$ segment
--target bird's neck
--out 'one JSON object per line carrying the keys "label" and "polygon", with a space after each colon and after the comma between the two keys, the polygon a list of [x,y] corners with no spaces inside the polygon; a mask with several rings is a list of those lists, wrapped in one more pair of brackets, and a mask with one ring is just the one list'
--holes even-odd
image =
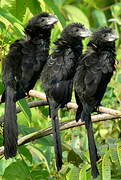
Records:
{"label": "bird's neck", "polygon": [[108,51],[114,53],[115,53],[115,42],[103,42],[105,43],[101,42],[97,42],[91,41],[88,43],[88,47],[90,47],[94,50],[98,52],[103,51]]}
{"label": "bird's neck", "polygon": [[83,46],[81,41],[80,44],[78,44],[74,46],[71,47],[75,55],[75,57],[79,58],[82,54],[82,52]]}
{"label": "bird's neck", "polygon": [[45,39],[41,38],[37,38],[39,37],[35,38],[34,38],[30,40],[32,43],[33,44],[36,46],[37,45],[44,45],[45,44],[49,46],[50,42],[50,38]]}
{"label": "bird's neck", "polygon": [[44,33],[43,31],[31,36],[32,37],[29,37],[31,42],[34,44],[42,44],[44,42],[50,42],[51,31],[49,30],[47,31],[46,29]]}
{"label": "bird's neck", "polygon": [[83,49],[82,41],[76,41],[78,40],[71,42],[73,41],[68,41],[64,39],[59,39],[54,43],[57,45],[57,49],[64,50],[70,48],[71,48],[77,58],[78,57],[82,54],[82,47]]}

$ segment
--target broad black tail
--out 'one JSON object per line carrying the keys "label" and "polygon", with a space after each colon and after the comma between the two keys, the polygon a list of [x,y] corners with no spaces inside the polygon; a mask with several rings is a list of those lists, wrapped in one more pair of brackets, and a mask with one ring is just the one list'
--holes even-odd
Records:
{"label": "broad black tail", "polygon": [[3,132],[4,142],[3,140],[4,148],[4,154],[6,159],[10,158],[15,156],[17,151],[17,147],[18,131],[17,123],[16,110],[16,102],[14,98],[15,94],[15,90],[11,87],[9,86],[8,85],[6,89],[5,102],[5,108],[4,125]]}
{"label": "broad black tail", "polygon": [[58,116],[53,116],[51,113],[52,121],[53,130],[54,142],[55,154],[56,158],[56,162],[57,170],[59,171],[61,168],[63,163],[62,162],[62,152],[61,139],[60,134],[59,130],[60,132],[59,127],[59,120]]}
{"label": "broad black tail", "polygon": [[82,113],[82,118],[85,123],[85,126],[87,130],[88,142],[90,157],[92,172],[93,179],[94,178],[96,178],[99,174],[96,164],[96,163],[99,159],[97,153],[97,149],[95,143],[94,137],[92,124],[91,119],[91,107],[87,105],[85,105],[83,110]]}

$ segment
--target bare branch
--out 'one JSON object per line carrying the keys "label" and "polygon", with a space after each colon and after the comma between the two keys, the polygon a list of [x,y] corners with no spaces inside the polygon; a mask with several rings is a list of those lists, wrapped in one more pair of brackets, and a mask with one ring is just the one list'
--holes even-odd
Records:
{"label": "bare branch", "polygon": [[[121,115],[121,111],[112,109],[110,108],[106,108],[102,106],[99,106],[97,111],[102,112],[100,113],[105,113],[113,115]],[[45,93],[36,91],[37,90],[31,90],[30,92],[29,90],[29,95],[33,97],[36,97],[43,100],[46,100],[46,97]],[[67,104],[67,107],[70,109],[75,109],[76,110],[78,106],[76,103],[70,102]]]}
{"label": "bare branch", "polygon": [[46,100],[46,96],[45,93],[36,91],[37,90],[30,90],[29,92],[29,96],[34,97],[40,98],[41,99]]}
{"label": "bare branch", "polygon": [[[100,106],[97,110],[105,114],[92,115],[92,121],[93,123],[102,121],[113,120],[121,118],[121,111],[112,109],[111,108],[107,108]],[[37,139],[52,134],[52,127],[49,128],[32,133],[29,134],[23,137],[18,140],[18,144],[19,146],[27,143]],[[47,100],[46,102],[46,97],[45,93],[40,92],[33,90],[32,89],[29,93],[30,96],[39,98],[44,100],[38,101],[29,102],[28,104],[30,108],[35,107],[41,106],[48,105]],[[80,122],[79,120],[78,124],[74,119],[73,121],[69,121],[61,124],[60,126],[60,130],[64,130],[66,129],[73,128],[75,127],[84,125],[84,122]],[[78,104],[74,103],[71,102],[67,104],[67,107],[70,109],[74,109],[76,110],[78,106],[76,105]],[[0,154],[1,156],[4,152],[4,146],[0,147]],[[21,109],[18,107],[16,111],[17,111],[17,113],[21,112]],[[0,118],[0,122],[4,121],[3,120],[3,116],[1,120]]]}
{"label": "bare branch", "polygon": [[[29,108],[37,107],[42,106],[48,105],[48,102],[45,100],[39,100],[37,101],[33,101],[28,103]],[[16,112],[16,113],[20,113],[22,111],[20,107],[17,107]]]}
{"label": "bare branch", "polygon": [[[29,108],[37,107],[42,106],[48,105],[48,102],[45,100],[40,100],[38,101],[33,101],[28,103]],[[20,113],[22,111],[20,107],[17,107],[16,112],[16,113]],[[3,123],[4,117],[5,116],[1,116],[0,119],[0,124]]]}
{"label": "bare branch", "polygon": [[[28,105],[30,108],[41,106],[48,105],[48,102],[47,102],[45,93],[36,91],[37,90],[31,90],[29,93],[30,96],[32,97],[36,97],[43,100],[29,102]],[[121,111],[112,109],[111,108],[107,108],[100,106],[99,108],[98,106],[98,111],[102,113],[105,113],[109,114],[114,115],[118,116],[116,115],[121,115]],[[67,107],[68,109],[72,109],[76,110],[78,106],[76,103],[70,102],[67,104]],[[21,108],[19,107],[18,106],[16,112],[19,113],[21,112]],[[3,121],[4,116],[0,117],[0,123],[4,122]]]}
{"label": "bare branch", "polygon": [[[28,143],[39,138],[45,137],[46,136],[52,134],[52,127],[45,129],[32,133],[29,134],[23,137],[18,140],[18,145],[20,146],[24,144]],[[117,115],[117,116],[115,115],[103,114],[99,114],[97,115],[93,115],[92,118],[92,122],[94,123],[104,121],[111,120],[115,119],[113,120],[121,118],[121,115]],[[65,130],[67,129],[76,127],[84,125],[84,122],[79,121],[79,122],[74,121],[76,120],[70,120],[72,121],[65,122],[61,124],[60,125],[60,130]],[[4,151],[4,147],[2,147],[4,146],[0,147],[0,155],[3,155]]]}

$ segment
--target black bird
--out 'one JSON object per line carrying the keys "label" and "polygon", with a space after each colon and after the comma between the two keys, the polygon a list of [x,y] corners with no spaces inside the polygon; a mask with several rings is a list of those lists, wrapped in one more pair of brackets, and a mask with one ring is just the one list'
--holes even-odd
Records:
{"label": "black bird", "polygon": [[91,119],[91,113],[95,111],[98,106],[99,106],[102,99],[106,90],[107,84],[109,83],[115,69],[115,42],[118,38],[118,36],[114,33],[112,29],[108,27],[102,27],[97,30],[97,31],[93,33],[92,39],[88,44],[88,48],[86,53],[80,58],[79,62],[74,79],[75,93],[76,101],[78,105],[78,107],[76,115],[76,120],[77,122],[80,118],[85,122],[86,130],[87,128],[88,141],[90,156],[92,170],[92,174],[95,179],[99,175],[98,170],[96,166],[96,162],[98,159],[97,151],[95,143],[94,138]]}
{"label": "black bird", "polygon": [[74,23],[69,25],[62,31],[60,38],[55,42],[56,47],[54,51],[49,57],[47,62],[43,69],[41,77],[42,79],[44,89],[50,106],[49,105],[50,111],[50,115],[52,119],[53,132],[54,138],[54,145],[55,149],[56,161],[57,170],[60,170],[62,165],[62,156],[61,141],[59,131],[59,123],[58,112],[59,108],[63,108],[67,103],[71,101],[72,92],[73,80],[74,75],[79,56],[82,54],[82,39],[83,39],[91,35],[91,32],[82,25],[78,23]]}
{"label": "black bird", "polygon": [[57,21],[57,19],[55,16],[48,13],[44,12],[33,17],[29,22],[25,29],[26,39],[18,40],[13,43],[10,47],[9,53],[8,54],[3,64],[3,79],[5,86],[5,91],[3,94],[1,101],[4,102],[5,100],[5,109],[4,126],[3,130],[4,142],[3,141],[4,147],[4,154],[6,159],[7,159],[16,155],[17,147],[18,130],[17,126],[16,109],[16,101],[20,99],[25,97],[29,90],[33,88],[36,82],[40,76],[40,74],[46,62],[49,52],[50,39],[51,31]]}

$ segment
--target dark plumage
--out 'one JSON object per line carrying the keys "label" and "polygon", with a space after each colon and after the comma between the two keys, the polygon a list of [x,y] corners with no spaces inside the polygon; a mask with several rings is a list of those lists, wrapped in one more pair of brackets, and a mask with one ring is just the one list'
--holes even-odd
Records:
{"label": "dark plumage", "polygon": [[77,121],[81,118],[85,123],[85,124],[87,131],[89,148],[92,171],[92,174],[94,178],[98,176],[98,170],[96,166],[96,162],[98,159],[97,151],[94,139],[91,120],[91,114],[100,103],[106,90],[107,85],[109,82],[112,76],[115,69],[115,41],[117,38],[112,29],[107,27],[103,27],[99,29],[93,34],[92,40],[89,43],[87,52],[80,58],[79,62],[74,79],[75,92],[76,100],[78,107],[76,115],[76,121]]}
{"label": "dark plumage", "polygon": [[65,104],[71,101],[72,92],[73,80],[74,75],[79,56],[82,54],[82,39],[86,37],[90,36],[91,32],[82,25],[78,23],[74,23],[67,26],[63,31],[60,38],[55,42],[56,48],[53,53],[49,56],[48,60],[42,72],[42,80],[45,91],[50,107],[50,115],[52,119],[53,132],[54,138],[54,144],[55,148],[56,160],[57,169],[60,170],[62,165],[62,153],[60,136],[59,132],[59,128],[58,109],[62,108],[66,105]]}
{"label": "dark plumage", "polygon": [[41,14],[34,16],[29,22],[25,29],[26,39],[20,40],[15,41],[10,47],[10,49],[8,55],[5,60],[3,64],[3,79],[5,86],[5,91],[3,94],[2,98],[2,102],[6,101],[5,102],[5,107],[4,130],[4,149],[5,147],[4,154],[6,159],[10,157],[12,157],[16,155],[17,147],[17,142],[18,134],[16,118],[16,101],[20,99],[25,97],[29,90],[33,88],[37,80],[40,76],[40,74],[46,62],[48,56],[50,40],[51,30],[56,22],[57,22],[57,18],[54,16],[50,14],[46,13],[41,13]]}

